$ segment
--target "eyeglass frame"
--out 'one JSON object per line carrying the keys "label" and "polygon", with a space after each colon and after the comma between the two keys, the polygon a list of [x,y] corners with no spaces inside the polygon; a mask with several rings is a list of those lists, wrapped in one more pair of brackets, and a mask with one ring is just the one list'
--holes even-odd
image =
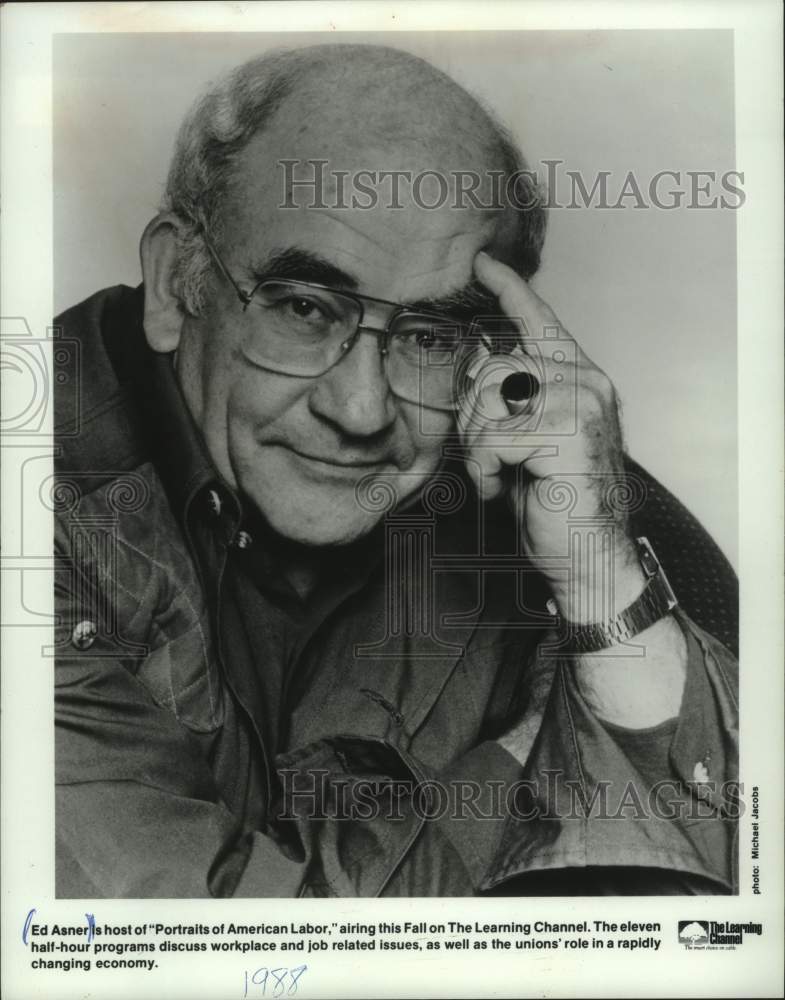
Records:
{"label": "eyeglass frame", "polygon": [[[420,310],[414,310],[402,304],[314,282],[291,278],[283,278],[271,275],[260,280],[249,292],[242,288],[232,275],[208,236],[203,231],[202,239],[225,277],[229,282],[243,306],[243,313],[247,310],[259,288],[268,282],[285,282],[289,284],[297,284],[349,298],[360,308],[360,317],[351,339],[339,357],[322,372],[317,375],[296,375],[303,378],[319,378],[338,365],[351,351],[363,330],[375,334],[380,338],[385,338],[379,349],[381,357],[385,357],[389,355],[388,343],[391,336],[391,326],[400,315],[419,316],[431,320],[437,320],[444,326],[453,326],[462,331],[471,332],[477,320],[469,324],[444,314],[430,313]],[[369,326],[363,323],[366,302],[395,307],[384,328]],[[490,351],[493,347],[485,334],[479,334],[479,339]]]}

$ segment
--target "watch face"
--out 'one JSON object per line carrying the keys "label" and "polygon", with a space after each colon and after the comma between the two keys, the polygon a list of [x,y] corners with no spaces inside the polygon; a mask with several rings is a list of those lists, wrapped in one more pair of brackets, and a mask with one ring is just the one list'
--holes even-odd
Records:
{"label": "watch face", "polygon": [[638,549],[638,553],[640,562],[643,569],[646,574],[649,578],[656,576],[660,568],[659,562],[647,538],[643,537],[636,538]]}

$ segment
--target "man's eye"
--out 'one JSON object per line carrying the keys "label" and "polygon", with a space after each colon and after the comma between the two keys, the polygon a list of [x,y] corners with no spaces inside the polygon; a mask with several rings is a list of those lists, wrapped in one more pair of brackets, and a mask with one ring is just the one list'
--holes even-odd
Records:
{"label": "man's eye", "polygon": [[435,332],[431,329],[426,329],[415,332],[415,341],[418,346],[429,348],[434,346],[437,338]]}
{"label": "man's eye", "polygon": [[456,336],[453,328],[447,328],[441,329],[437,327],[427,327],[414,331],[413,338],[415,344],[419,347],[427,349],[439,349],[446,350],[454,348],[456,343]]}
{"label": "man's eye", "polygon": [[279,307],[290,314],[297,319],[308,320],[315,322],[328,321],[333,318],[324,307],[311,299],[299,298],[290,298],[279,303]]}

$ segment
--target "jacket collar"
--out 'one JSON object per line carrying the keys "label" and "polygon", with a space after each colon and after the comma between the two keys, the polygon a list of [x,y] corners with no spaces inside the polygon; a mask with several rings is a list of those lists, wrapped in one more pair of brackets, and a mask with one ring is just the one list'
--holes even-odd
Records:
{"label": "jacket collar", "polygon": [[205,441],[188,408],[175,373],[173,354],[156,354],[150,350],[144,372],[144,381],[138,387],[146,402],[145,408],[149,421],[148,435],[153,451],[153,458],[175,515],[184,524],[197,497],[212,487],[218,487],[224,502],[232,506],[233,521],[240,521],[240,505],[230,487],[222,481],[209,454]]}

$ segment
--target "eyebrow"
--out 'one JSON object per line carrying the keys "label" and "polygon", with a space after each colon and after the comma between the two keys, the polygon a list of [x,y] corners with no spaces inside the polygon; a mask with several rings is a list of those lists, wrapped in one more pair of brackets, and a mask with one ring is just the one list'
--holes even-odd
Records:
{"label": "eyebrow", "polygon": [[417,311],[441,313],[448,314],[458,319],[471,320],[480,315],[497,315],[499,311],[499,305],[496,297],[475,279],[471,279],[469,283],[461,289],[443,296],[422,299],[403,304],[408,308]]}
{"label": "eyebrow", "polygon": [[333,286],[349,290],[357,290],[358,284],[356,279],[318,254],[294,246],[273,253],[261,263],[249,268],[255,284],[274,277],[304,281]]}
{"label": "eyebrow", "polygon": [[[314,283],[351,291],[357,291],[359,283],[356,278],[316,253],[296,247],[290,247],[273,253],[257,265],[249,268],[255,285],[274,277]],[[496,315],[499,311],[497,298],[473,277],[465,287],[439,297],[428,297],[396,304],[413,311],[446,314],[456,318],[469,321],[479,314]]]}

